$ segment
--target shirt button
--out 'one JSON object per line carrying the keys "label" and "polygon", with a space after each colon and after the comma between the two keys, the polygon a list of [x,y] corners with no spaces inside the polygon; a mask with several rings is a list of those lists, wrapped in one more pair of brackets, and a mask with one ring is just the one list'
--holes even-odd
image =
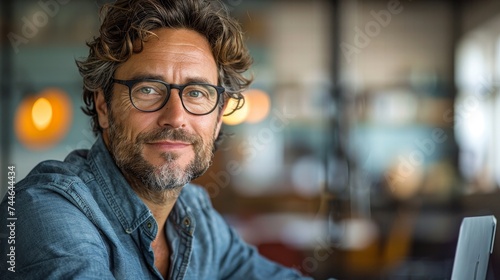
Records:
{"label": "shirt button", "polygon": [[152,227],[152,223],[150,222],[148,222],[147,225],[148,228],[151,228]]}
{"label": "shirt button", "polygon": [[190,219],[189,218],[185,218],[183,222],[186,227],[189,227],[190,225]]}

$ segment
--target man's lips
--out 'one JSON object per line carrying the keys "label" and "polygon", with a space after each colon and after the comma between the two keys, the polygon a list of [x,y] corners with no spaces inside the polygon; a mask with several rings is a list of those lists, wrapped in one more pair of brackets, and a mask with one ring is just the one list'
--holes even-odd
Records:
{"label": "man's lips", "polygon": [[160,149],[165,149],[169,150],[174,149],[182,149],[188,147],[192,145],[191,143],[176,141],[156,141],[158,142],[153,142],[147,143],[147,144]]}

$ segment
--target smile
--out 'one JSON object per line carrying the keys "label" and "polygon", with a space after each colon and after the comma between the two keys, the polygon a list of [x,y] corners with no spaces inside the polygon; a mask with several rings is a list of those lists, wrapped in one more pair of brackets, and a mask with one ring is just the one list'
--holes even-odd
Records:
{"label": "smile", "polygon": [[147,143],[147,144],[159,149],[164,150],[172,150],[183,149],[188,147],[192,145],[191,143],[174,141],[158,141],[160,142]]}

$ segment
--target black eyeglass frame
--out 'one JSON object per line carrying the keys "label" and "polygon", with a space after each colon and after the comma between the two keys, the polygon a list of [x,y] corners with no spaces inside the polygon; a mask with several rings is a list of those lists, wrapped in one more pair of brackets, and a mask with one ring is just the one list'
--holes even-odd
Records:
{"label": "black eyeglass frame", "polygon": [[[129,98],[132,105],[138,110],[142,112],[154,112],[158,111],[164,107],[170,98],[172,89],[177,89],[183,108],[190,114],[198,116],[207,115],[211,113],[216,109],[219,104],[221,95],[225,92],[225,88],[223,87],[207,83],[188,83],[183,85],[173,84],[167,83],[161,80],[153,79],[143,79],[123,80],[112,78],[112,82],[124,85],[128,87],[129,94]],[[182,97],[182,93],[185,88],[193,85],[211,86],[216,89],[217,93],[217,99],[213,108],[209,112],[201,114],[193,113],[186,108],[184,101]],[[163,84],[167,88],[167,93],[166,97],[162,103],[157,109],[151,110],[144,110],[137,107],[134,103],[132,97],[132,87],[139,82],[155,82]]]}

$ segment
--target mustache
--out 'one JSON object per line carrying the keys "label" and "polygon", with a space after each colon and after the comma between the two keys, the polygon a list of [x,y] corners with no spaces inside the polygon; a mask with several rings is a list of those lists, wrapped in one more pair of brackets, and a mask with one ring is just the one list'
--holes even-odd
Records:
{"label": "mustache", "polygon": [[200,137],[195,134],[188,133],[184,130],[180,129],[173,129],[171,128],[167,129],[163,128],[159,128],[147,133],[141,134],[138,137],[138,143],[142,143],[167,140],[170,141],[177,141],[186,142],[194,144],[200,143]]}

